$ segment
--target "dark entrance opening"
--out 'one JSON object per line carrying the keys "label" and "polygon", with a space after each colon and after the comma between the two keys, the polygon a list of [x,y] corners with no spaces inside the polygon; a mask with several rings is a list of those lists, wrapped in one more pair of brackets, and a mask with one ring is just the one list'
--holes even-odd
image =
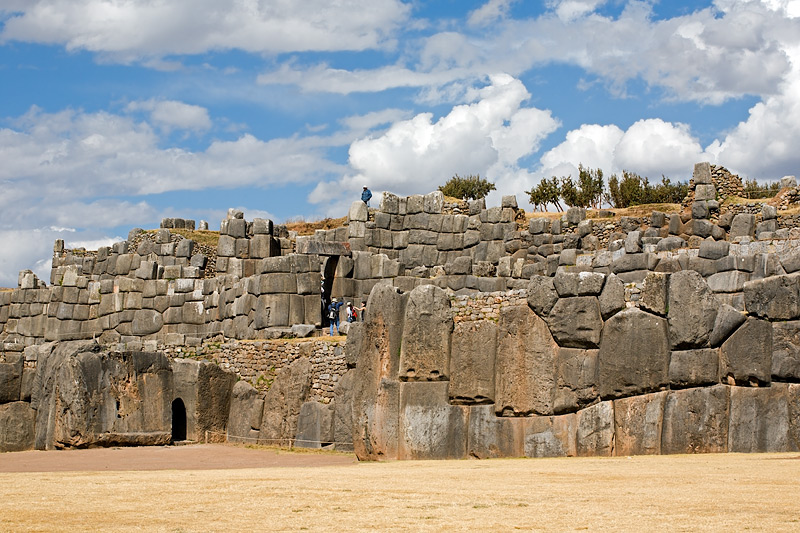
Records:
{"label": "dark entrance opening", "polygon": [[187,438],[187,421],[185,404],[182,399],[178,398],[172,402],[172,442],[185,441]]}
{"label": "dark entrance opening", "polygon": [[324,328],[330,326],[330,320],[328,319],[327,306],[330,304],[333,285],[339,257],[337,256],[330,256],[325,259],[323,270],[324,281],[323,279],[321,290],[321,304],[322,326]]}

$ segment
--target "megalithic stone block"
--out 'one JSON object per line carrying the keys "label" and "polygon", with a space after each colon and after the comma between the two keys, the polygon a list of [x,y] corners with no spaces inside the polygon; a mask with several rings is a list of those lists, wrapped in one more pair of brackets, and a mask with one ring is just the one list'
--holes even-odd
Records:
{"label": "megalithic stone block", "polygon": [[443,289],[433,285],[421,285],[410,292],[406,306],[402,344],[400,354],[400,380],[436,381],[449,379],[450,363],[450,339],[454,326],[451,314],[449,297]]}
{"label": "megalithic stone block", "polygon": [[377,284],[373,289],[368,300],[368,309],[361,342],[354,383],[353,402],[353,443],[356,456],[361,460],[396,459],[398,455],[399,433],[400,383],[398,379],[401,341],[407,296],[399,294],[390,284]]}
{"label": "megalithic stone block", "polygon": [[13,402],[0,405],[0,452],[9,452],[31,450],[33,449],[35,440],[35,426],[36,412],[28,402],[18,401]]}
{"label": "megalithic stone block", "polygon": [[773,333],[772,375],[773,379],[788,380],[795,380],[800,379],[800,321],[789,321],[787,322],[776,322],[772,323]]}
{"label": "megalithic stone block", "polygon": [[244,380],[236,382],[232,390],[230,410],[227,428],[227,442],[240,442],[253,444],[257,442],[263,413],[264,395],[254,388]]}
{"label": "megalithic stone block", "polygon": [[670,274],[668,291],[669,299],[667,316],[669,323],[670,340],[672,349],[688,349],[706,346],[714,326],[720,303],[711,291],[706,283],[698,272],[691,270],[685,270]]}
{"label": "megalithic stone block", "polygon": [[797,443],[790,439],[790,386],[785,383],[775,383],[766,388],[746,387],[730,387],[730,419],[728,443],[728,451],[749,453],[756,452],[777,452],[798,451]]}
{"label": "megalithic stone block", "polygon": [[637,455],[656,455],[661,453],[661,441],[664,406],[668,392],[660,392],[614,400],[615,436],[615,444],[614,455],[618,456]]}
{"label": "megalithic stone block", "polygon": [[333,434],[334,446],[336,450],[347,451],[353,451],[353,401],[354,383],[356,372],[354,368],[351,368],[339,379],[334,390],[333,413]]}
{"label": "megalithic stone block", "polygon": [[495,362],[497,343],[497,326],[495,322],[488,320],[458,322],[454,328],[452,338],[452,352],[450,360],[450,385],[449,392],[452,403],[474,404],[481,403],[493,403],[495,392]]}
{"label": "megalithic stone block", "polygon": [[577,412],[576,449],[578,456],[611,456],[613,451],[614,437],[614,405],[612,401],[605,401]]}
{"label": "megalithic stone block", "polygon": [[522,418],[500,417],[496,416],[494,404],[470,406],[469,410],[469,419],[467,449],[467,456],[482,459],[504,457],[520,457],[524,455],[523,440],[527,419]]}
{"label": "megalithic stone block", "polygon": [[501,307],[498,328],[498,344],[495,368],[495,407],[499,416],[524,416],[532,414],[549,415],[553,413],[553,408],[555,381],[555,360],[558,347],[544,321],[540,318],[526,305]]}
{"label": "megalithic stone block", "polygon": [[469,406],[455,406],[448,403],[448,382],[405,382],[400,384],[401,388],[400,403],[400,437],[398,459],[459,459],[466,458],[467,429]]}
{"label": "megalithic stone block", "polygon": [[663,454],[712,453],[723,453],[728,451],[728,442],[730,387],[723,385],[717,385],[712,387],[694,388],[669,392],[664,409],[661,448]]}
{"label": "megalithic stone block", "polygon": [[333,443],[333,412],[330,406],[314,401],[307,401],[301,407],[298,419],[298,423],[297,432],[295,440],[295,446],[303,448],[319,448]]}
{"label": "megalithic stone block", "polygon": [[302,405],[307,401],[311,388],[311,378],[312,366],[310,360],[306,357],[300,357],[287,366],[280,370],[264,399],[264,408],[259,436],[259,443],[271,445],[282,444],[289,444],[296,437],[298,420]]}
{"label": "megalithic stone block", "polygon": [[756,379],[763,384],[771,382],[772,360],[772,342],[773,336],[772,327],[769,322],[752,317],[750,317],[720,346],[720,379],[724,380],[730,376],[737,382],[749,382]]}
{"label": "megalithic stone block", "polygon": [[577,444],[576,439],[577,435],[578,415],[573,413],[557,416],[536,416],[513,421],[521,423],[523,427],[524,457],[573,457],[577,455]]}
{"label": "megalithic stone block", "polygon": [[603,330],[598,357],[598,374],[599,390],[601,398],[613,398],[654,391],[669,384],[669,346],[667,328],[667,321],[663,318],[644,312],[636,308],[630,308],[615,315],[607,321]]}

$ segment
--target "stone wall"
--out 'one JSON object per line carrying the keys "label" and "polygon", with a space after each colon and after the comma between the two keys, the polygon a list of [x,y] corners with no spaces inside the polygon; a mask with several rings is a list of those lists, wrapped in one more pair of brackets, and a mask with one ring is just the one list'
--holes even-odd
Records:
{"label": "stone wall", "polygon": [[334,420],[348,421],[335,413],[340,409],[350,413],[356,454],[362,459],[412,459],[535,456],[613,455],[742,451],[797,451],[800,447],[800,287],[796,275],[779,275],[743,284],[744,313],[720,301],[698,272],[650,273],[637,301],[626,301],[623,284],[616,275],[559,272],[554,278],[538,277],[531,281],[523,304],[519,292],[452,301],[441,288],[429,285],[401,294],[382,284],[370,296],[371,314],[359,335],[349,338],[347,349],[359,354],[357,366],[345,376],[332,409]]}

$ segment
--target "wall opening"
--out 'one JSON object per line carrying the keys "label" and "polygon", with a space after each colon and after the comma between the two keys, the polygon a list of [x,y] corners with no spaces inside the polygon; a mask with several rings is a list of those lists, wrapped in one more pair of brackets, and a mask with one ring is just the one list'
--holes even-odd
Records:
{"label": "wall opening", "polygon": [[187,421],[185,404],[181,398],[177,398],[172,403],[172,442],[185,441],[187,438]]}
{"label": "wall opening", "polygon": [[331,324],[328,318],[327,307],[331,301],[334,280],[339,258],[338,256],[328,256],[325,261],[323,271],[323,280],[321,290],[321,307],[322,325],[323,329]]}

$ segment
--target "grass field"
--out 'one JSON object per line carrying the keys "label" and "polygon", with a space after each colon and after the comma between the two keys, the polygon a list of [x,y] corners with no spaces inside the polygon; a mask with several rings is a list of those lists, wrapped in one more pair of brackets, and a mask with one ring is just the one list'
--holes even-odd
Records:
{"label": "grass field", "polygon": [[76,472],[0,474],[0,531],[298,531],[392,530],[397,531],[577,531],[800,531],[800,458],[795,454],[712,455],[596,458],[424,461],[246,469]]}

